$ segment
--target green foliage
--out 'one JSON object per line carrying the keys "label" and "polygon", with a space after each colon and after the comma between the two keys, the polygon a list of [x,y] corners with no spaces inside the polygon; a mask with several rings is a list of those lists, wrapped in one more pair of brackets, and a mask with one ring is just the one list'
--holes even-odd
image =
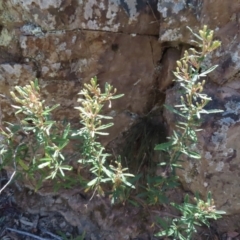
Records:
{"label": "green foliage", "polygon": [[[52,119],[52,111],[56,109],[60,105],[55,105],[51,107],[45,106],[45,102],[41,98],[40,89],[37,80],[23,87],[18,86],[10,93],[15,103],[12,107],[17,110],[15,114],[18,120],[17,124],[7,123],[7,126],[0,128],[1,139],[0,144],[0,150],[2,167],[12,164],[12,159],[16,171],[23,174],[26,177],[31,177],[34,181],[33,185],[39,188],[44,180],[57,178],[61,186],[69,188],[75,183],[84,182],[81,175],[78,179],[73,179],[65,174],[66,170],[72,170],[66,157],[67,148],[71,139],[79,140],[82,145],[79,151],[82,157],[79,161],[80,166],[89,170],[94,179],[87,180],[87,190],[93,189],[103,195],[107,191],[102,189],[102,184],[109,183],[112,187],[111,194],[113,202],[120,200],[122,192],[127,187],[135,187],[128,181],[128,177],[132,177],[132,174],[127,173],[128,168],[122,168],[120,158],[112,164],[109,164],[109,157],[112,161],[112,156],[106,153],[104,148],[101,143],[97,141],[99,135],[107,135],[108,133],[103,131],[114,124],[110,123],[103,124],[102,122],[113,118],[100,113],[107,102],[111,108],[111,101],[124,95],[115,95],[116,91],[112,86],[106,83],[104,92],[102,93],[96,78],[92,78],[90,84],[86,84],[79,94],[83,96],[77,100],[81,105],[75,108],[80,111],[81,123],[83,127],[78,130],[73,130],[69,123],[58,122]],[[59,188],[59,186],[54,187]]]}
{"label": "green foliage", "polygon": [[195,42],[201,50],[199,51],[191,47],[189,51],[185,51],[184,56],[180,61],[177,61],[177,67],[174,73],[176,79],[174,80],[179,88],[181,95],[180,100],[180,104],[176,105],[175,108],[166,105],[165,107],[174,114],[179,116],[181,120],[177,122],[175,130],[167,143],[160,144],[155,147],[155,150],[167,151],[169,154],[169,159],[167,171],[174,172],[175,169],[181,167],[182,156],[183,154],[190,158],[198,159],[202,158],[197,152],[193,150],[197,142],[197,132],[202,130],[197,128],[200,124],[200,119],[202,114],[208,114],[220,112],[222,110],[207,110],[203,108],[212,100],[207,94],[203,93],[205,82],[206,81],[201,79],[214,70],[218,66],[214,66],[207,69],[204,68],[203,62],[207,55],[220,46],[220,41],[213,41],[213,31],[211,31],[204,26],[203,30],[198,31],[200,35],[194,34],[197,38]]}
{"label": "green foliage", "polygon": [[167,190],[175,188],[179,185],[177,181],[177,180],[176,176],[167,177],[165,176],[152,176],[148,174],[146,178],[146,186],[141,186],[142,188],[137,196],[137,197],[142,198],[144,199],[147,205],[153,205],[167,203],[168,199],[165,194]]}
{"label": "green foliage", "polygon": [[[169,161],[163,164],[166,166],[165,173],[172,181],[172,176],[175,176],[175,168],[182,168],[181,162],[184,161],[181,155],[185,155],[189,158],[194,159],[201,159],[201,155],[193,150],[197,142],[197,132],[202,130],[199,128],[201,115],[220,112],[220,110],[208,110],[204,109],[211,99],[207,94],[203,93],[205,82],[202,78],[205,77],[217,67],[216,65],[205,70],[203,62],[207,55],[220,46],[220,41],[213,41],[213,31],[210,31],[205,25],[203,29],[199,31],[199,35],[194,34],[198,41],[194,41],[200,49],[200,52],[193,48],[189,49],[189,51],[185,51],[184,56],[180,61],[177,61],[177,67],[175,72],[176,82],[181,94],[180,103],[174,107],[168,106],[164,106],[181,120],[177,122],[176,127],[168,142],[160,144],[155,147],[155,150],[166,151],[169,155]],[[216,211],[210,193],[209,193],[207,202],[205,202],[196,197],[196,204],[189,203],[188,196],[185,197],[184,203],[180,205],[173,203],[171,204],[181,212],[181,217],[172,219],[170,226],[165,221],[161,220],[160,221],[165,230],[155,235],[158,236],[171,236],[175,239],[190,240],[196,229],[195,225],[199,225],[204,224],[209,226],[208,219],[216,219],[221,217],[224,212]]]}
{"label": "green foliage", "polygon": [[[34,82],[30,82],[30,84],[23,87],[16,86],[14,92],[11,92],[11,95],[16,104],[11,106],[18,111],[15,113],[19,122],[15,124],[7,123],[6,127],[2,127],[0,130],[1,135],[3,139],[0,144],[0,151],[2,163],[3,166],[8,165],[11,160],[13,159],[18,168],[18,172],[23,172],[33,178],[38,178],[39,182],[43,181],[44,179],[55,178],[58,174],[64,176],[66,170],[71,170],[71,166],[68,165],[63,152],[69,141],[70,128],[70,124],[59,123],[51,118],[51,112],[59,106],[57,104],[52,107],[46,106],[40,96],[40,91],[37,80]],[[37,171],[40,174],[34,175]]]}
{"label": "green foliage", "polygon": [[115,95],[117,90],[107,83],[105,85],[105,91],[102,93],[96,78],[92,78],[90,84],[85,84],[83,90],[79,94],[84,97],[78,99],[82,106],[76,107],[80,112],[80,116],[83,127],[71,135],[75,137],[78,136],[82,139],[82,149],[81,147],[82,158],[78,162],[89,167],[90,172],[95,176],[87,185],[87,190],[94,189],[103,196],[104,194],[101,184],[109,182],[112,184],[112,202],[116,201],[120,196],[125,187],[135,187],[126,179],[129,177],[133,177],[133,174],[125,173],[128,169],[122,167],[120,159],[114,162],[115,166],[108,163],[107,158],[113,157],[105,152],[105,149],[100,142],[97,141],[98,135],[106,135],[109,133],[102,131],[114,125],[111,123],[103,124],[103,120],[111,120],[111,117],[100,114],[106,102],[107,102],[111,108],[111,100],[119,98],[123,96],[123,94],[119,95]]}
{"label": "green foliage", "polygon": [[[81,128],[74,130],[69,123],[56,121],[52,118],[52,112],[60,105],[46,106],[41,96],[37,80],[23,87],[17,86],[11,95],[15,104],[11,106],[16,110],[17,123],[6,123],[0,127],[0,156],[1,166],[5,167],[13,164],[15,171],[33,180],[37,189],[41,186],[43,181],[53,179],[61,183],[57,188],[62,187],[69,188],[74,184],[83,184],[86,191],[93,191],[92,198],[97,191],[100,195],[108,194],[113,202],[125,202],[127,198],[133,205],[138,205],[138,199],[142,206],[168,202],[164,192],[170,189],[178,186],[176,168],[182,168],[182,162],[188,159],[201,159],[200,155],[195,151],[200,123],[202,115],[220,112],[219,110],[206,110],[205,108],[211,99],[208,95],[203,92],[205,83],[204,78],[217,67],[215,66],[205,69],[204,60],[208,54],[220,46],[220,41],[213,41],[213,32],[205,27],[199,31],[199,35],[193,33],[197,39],[196,43],[200,50],[192,48],[184,52],[184,57],[177,62],[177,67],[174,73],[176,85],[180,90],[179,104],[174,107],[170,106],[165,106],[167,110],[171,111],[176,118],[177,122],[176,126],[168,141],[155,146],[155,150],[166,152],[168,160],[158,164],[164,169],[160,176],[156,176],[156,171],[150,170],[141,183],[137,181],[145,174],[139,174],[139,169],[145,164],[153,168],[157,165],[151,162],[152,151],[148,137],[153,136],[156,126],[148,123],[151,128],[144,130],[144,134],[139,134],[139,124],[137,128],[137,137],[145,136],[144,140],[140,145],[147,147],[141,152],[138,145],[136,145],[140,156],[136,168],[136,176],[127,172],[128,168],[124,166],[119,156],[116,160],[110,153],[109,155],[99,140],[99,136],[108,135],[107,129],[113,125],[112,118],[102,113],[106,106],[111,107],[112,100],[122,97],[123,94],[116,95],[116,89],[106,83],[103,92],[99,86],[96,78],[92,78],[89,84],[85,84],[79,95],[82,95],[78,100],[79,104],[76,108],[79,112]],[[187,195],[183,204],[179,205],[174,203],[171,204],[180,211],[182,215],[167,222],[163,219],[158,219],[164,229],[155,235],[160,236],[169,236],[175,239],[189,240],[196,231],[196,225],[209,225],[209,219],[218,219],[223,213],[216,210],[210,193],[206,202],[195,197],[196,204],[191,204]],[[67,156],[67,152],[71,139],[78,143],[78,150],[81,156],[77,163],[80,168],[87,172],[87,177],[83,174],[78,174],[77,179],[73,179],[71,174],[72,167]],[[127,164],[133,162],[130,156]],[[159,134],[154,136],[158,138]]]}
{"label": "green foliage", "polygon": [[210,226],[209,219],[213,219],[215,220],[221,217],[222,214],[225,214],[225,212],[215,210],[214,202],[211,196],[210,191],[208,194],[207,201],[200,200],[198,196],[195,197],[196,204],[189,203],[189,195],[185,195],[184,203],[180,205],[174,203],[170,204],[181,212],[181,216],[179,218],[175,218],[171,220],[170,227],[169,222],[163,219],[158,219],[158,222],[163,226],[164,230],[156,234],[156,236],[170,236],[177,240],[191,240],[193,233],[197,232],[196,226],[201,226],[203,224],[209,227]]}

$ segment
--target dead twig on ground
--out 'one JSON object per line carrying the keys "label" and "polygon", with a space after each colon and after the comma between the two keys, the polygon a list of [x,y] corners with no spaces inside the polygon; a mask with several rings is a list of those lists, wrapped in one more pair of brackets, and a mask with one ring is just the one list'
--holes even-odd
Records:
{"label": "dead twig on ground", "polygon": [[4,189],[9,185],[13,178],[16,173],[16,169],[12,174],[10,178],[6,184],[0,189],[0,195]]}
{"label": "dead twig on ground", "polygon": [[40,240],[50,240],[52,239],[43,238],[33,234],[23,231],[18,230],[11,228],[6,228],[6,230],[10,231],[23,235],[27,236]]}
{"label": "dead twig on ground", "polygon": [[62,240],[62,238],[57,235],[54,234],[46,230],[42,230],[43,233],[46,234],[51,235],[49,236],[53,237],[58,240]]}

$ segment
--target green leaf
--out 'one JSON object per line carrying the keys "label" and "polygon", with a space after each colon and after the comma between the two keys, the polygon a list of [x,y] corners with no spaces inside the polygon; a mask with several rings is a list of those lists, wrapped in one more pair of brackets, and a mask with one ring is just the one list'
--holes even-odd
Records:
{"label": "green leaf", "polygon": [[99,118],[104,119],[113,119],[113,117],[104,115],[97,115]]}
{"label": "green leaf", "polygon": [[128,173],[123,173],[124,176],[132,177],[136,176],[135,175]]}
{"label": "green leaf", "polygon": [[176,168],[183,169],[184,171],[184,169],[181,164],[172,163],[171,166]]}
{"label": "green leaf", "polygon": [[26,171],[30,170],[29,169],[29,167],[24,163],[25,162],[20,159],[17,159],[17,161],[22,168]]}
{"label": "green leaf", "polygon": [[64,178],[65,174],[61,167],[60,166],[59,170],[62,176],[63,176]]}
{"label": "green leaf", "polygon": [[201,155],[196,152],[192,151],[189,151],[189,150],[185,152],[189,157],[197,159],[201,159]]}
{"label": "green leaf", "polygon": [[219,65],[214,65],[216,66],[213,66],[199,75],[199,77],[203,77],[207,76],[207,74],[215,70],[218,66]]}
{"label": "green leaf", "polygon": [[219,109],[207,110],[203,109],[202,111],[201,109],[201,113],[209,114],[218,113],[224,112],[224,110]]}
{"label": "green leaf", "polygon": [[165,230],[160,232],[156,234],[154,235],[158,237],[165,236],[172,236],[174,234],[174,230],[172,229],[167,229],[169,230]]}
{"label": "green leaf", "polygon": [[38,166],[39,169],[41,169],[45,167],[50,165],[50,163],[49,162],[45,162],[39,165]]}
{"label": "green leaf", "polygon": [[[214,213],[217,214],[222,215],[227,213],[224,211],[219,210],[215,210]],[[220,218],[222,216],[217,217]]]}
{"label": "green leaf", "polygon": [[38,80],[37,77],[34,81],[34,87],[37,91],[41,90],[39,88]]}
{"label": "green leaf", "polygon": [[124,178],[122,178],[123,181],[125,185],[126,185],[131,188],[135,189],[135,186],[130,182],[129,182]]}
{"label": "green leaf", "polygon": [[199,120],[200,118],[200,112],[196,112],[196,115]]}
{"label": "green leaf", "polygon": [[61,169],[68,170],[69,170],[69,171],[73,169],[71,166],[65,165],[61,165]]}
{"label": "green leaf", "polygon": [[186,80],[177,73],[178,72],[173,72],[173,73],[178,80],[174,80],[179,82],[180,79],[180,81],[184,81]]}
{"label": "green leaf", "polygon": [[124,96],[124,94],[117,94],[119,95],[112,96],[111,99],[116,99],[120,98]]}
{"label": "green leaf", "polygon": [[12,105],[10,106],[17,109],[21,109],[21,107],[16,105]]}
{"label": "green leaf", "polygon": [[167,229],[169,226],[169,222],[162,218],[158,217],[156,218],[158,219],[156,219],[158,223],[162,226],[163,229]]}
{"label": "green leaf", "polygon": [[104,166],[102,166],[102,168],[104,172],[109,178],[113,179],[114,175],[115,174]]}
{"label": "green leaf", "polygon": [[107,123],[109,124],[102,125],[96,128],[97,131],[100,130],[108,128],[114,125],[113,123]]}
{"label": "green leaf", "polygon": [[46,107],[46,108],[43,113],[43,115],[48,115],[49,113],[50,112],[59,107],[60,105],[61,104],[57,104],[51,107],[52,108]]}
{"label": "green leaf", "polygon": [[68,137],[70,130],[70,124],[67,124],[67,126],[64,130],[62,138],[65,139]]}
{"label": "green leaf", "polygon": [[100,182],[105,183],[113,180],[110,178],[105,178],[100,180],[102,181]]}
{"label": "green leaf", "polygon": [[64,140],[62,144],[59,146],[59,150],[61,150],[68,145],[69,141],[68,139],[64,139],[66,140],[62,139]]}
{"label": "green leaf", "polygon": [[[187,28],[195,37],[201,41],[203,40],[200,36],[193,32],[191,28],[188,26],[187,27]],[[200,43],[198,42],[197,42],[198,44]]]}
{"label": "green leaf", "polygon": [[88,185],[86,186],[90,186],[88,187],[93,186],[98,182],[99,178],[97,177],[86,184]]}
{"label": "green leaf", "polygon": [[166,162],[162,162],[156,165],[160,166],[164,166],[168,164]]}
{"label": "green leaf", "polygon": [[189,195],[187,193],[184,198],[184,203],[188,203],[189,201]]}
{"label": "green leaf", "polygon": [[182,114],[182,113],[171,106],[164,104],[164,107],[169,110],[169,111],[174,113],[184,118],[186,118],[186,116]]}
{"label": "green leaf", "polygon": [[167,151],[169,148],[170,147],[173,145],[173,141],[167,141],[169,142],[159,144],[155,146],[154,150]]}
{"label": "green leaf", "polygon": [[50,162],[52,161],[52,158],[48,157],[44,157],[46,158],[42,158],[38,161],[44,161],[47,162],[45,161]]}
{"label": "green leaf", "polygon": [[95,132],[95,134],[102,135],[109,135],[109,133],[101,132]]}

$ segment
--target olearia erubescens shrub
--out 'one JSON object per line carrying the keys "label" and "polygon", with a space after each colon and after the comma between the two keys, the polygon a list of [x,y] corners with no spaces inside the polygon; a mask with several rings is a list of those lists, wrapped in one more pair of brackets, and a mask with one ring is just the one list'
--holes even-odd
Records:
{"label": "olearia erubescens shrub", "polygon": [[[199,31],[199,35],[192,32],[197,41],[193,41],[199,50],[192,48],[185,52],[183,57],[177,63],[177,67],[174,73],[175,77],[175,81],[179,89],[181,95],[179,104],[174,107],[170,106],[164,106],[170,111],[181,119],[181,120],[176,123],[176,127],[173,131],[173,134],[169,137],[169,141],[165,143],[157,145],[154,150],[166,151],[168,154],[168,161],[161,163],[161,165],[166,167],[165,170],[166,178],[165,182],[167,183],[170,179],[175,177],[177,167],[183,170],[181,162],[191,159],[201,160],[201,155],[197,152],[193,150],[197,143],[197,132],[202,130],[199,129],[201,116],[204,114],[209,114],[221,112],[221,110],[206,110],[205,107],[212,99],[204,91],[205,84],[207,75],[213,71],[218,66],[214,66],[207,68],[204,65],[204,61],[209,54],[222,44],[218,41],[213,39],[213,31],[204,26],[202,30]],[[195,199],[195,204],[190,203],[188,195],[185,198],[183,204],[170,203],[171,205],[178,209],[181,213],[180,218],[175,218],[167,222],[162,219],[159,221],[164,230],[155,235],[158,236],[171,236],[173,239],[188,240],[192,239],[193,232],[196,232],[196,226],[200,226],[203,225],[210,226],[209,219],[216,219],[221,217],[224,212],[215,210],[214,203],[210,191],[206,202],[200,200],[198,195]]]}
{"label": "olearia erubescens shrub", "polygon": [[83,89],[79,93],[82,97],[78,99],[80,106],[75,108],[80,111],[80,116],[82,127],[78,130],[71,128],[70,123],[53,120],[52,113],[60,105],[58,104],[51,107],[45,105],[45,101],[41,97],[40,87],[37,80],[29,82],[31,83],[23,87],[17,86],[11,93],[13,103],[12,106],[16,111],[17,123],[6,123],[0,129],[2,139],[0,143],[1,167],[14,164],[15,172],[33,180],[37,189],[42,186],[43,182],[48,179],[60,179],[65,180],[66,176],[66,171],[71,171],[73,166],[69,165],[65,150],[72,139],[77,139],[81,144],[79,150],[81,157],[78,162],[82,167],[86,167],[91,174],[92,179],[87,179],[86,190],[92,189],[103,195],[104,193],[102,186],[110,183],[112,185],[111,194],[112,201],[116,201],[120,196],[120,192],[126,187],[134,187],[128,182],[128,178],[134,175],[127,173],[128,168],[123,168],[119,157],[113,164],[108,164],[107,158],[113,157],[106,153],[104,148],[101,143],[97,141],[99,135],[108,135],[104,130],[112,126],[112,123],[103,124],[102,120],[111,120],[112,117],[101,114],[102,109],[107,102],[111,108],[111,101],[124,95],[116,95],[116,90],[110,85],[106,83],[104,92],[102,92],[97,83],[97,77],[91,79],[90,84],[85,84]]}

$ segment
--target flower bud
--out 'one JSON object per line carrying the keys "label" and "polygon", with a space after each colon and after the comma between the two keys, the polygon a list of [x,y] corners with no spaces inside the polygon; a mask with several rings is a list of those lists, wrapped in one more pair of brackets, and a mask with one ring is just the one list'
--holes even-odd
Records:
{"label": "flower bud", "polygon": [[211,42],[213,38],[213,34],[210,33],[207,37],[207,41],[210,42]]}
{"label": "flower bud", "polygon": [[219,41],[213,41],[212,45],[211,46],[212,51],[213,50],[219,47],[220,45],[221,47],[221,42]]}
{"label": "flower bud", "polygon": [[205,34],[203,30],[199,30],[199,33],[202,38],[206,37],[205,36]]}
{"label": "flower bud", "polygon": [[205,33],[207,30],[207,25],[204,25],[203,30]]}
{"label": "flower bud", "polygon": [[176,62],[178,67],[181,68],[182,68],[182,63],[179,61]]}

